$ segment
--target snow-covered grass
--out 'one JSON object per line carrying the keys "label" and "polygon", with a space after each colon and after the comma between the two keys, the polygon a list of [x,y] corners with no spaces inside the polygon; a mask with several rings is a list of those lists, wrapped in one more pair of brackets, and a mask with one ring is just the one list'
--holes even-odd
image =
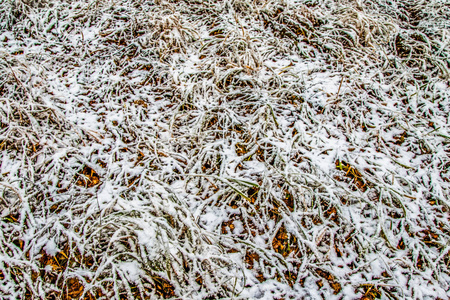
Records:
{"label": "snow-covered grass", "polygon": [[255,0],[198,1],[194,0],[116,1],[0,0],[0,298],[5,299],[252,299],[445,299],[450,297],[450,86],[450,2],[446,0],[421,1]]}

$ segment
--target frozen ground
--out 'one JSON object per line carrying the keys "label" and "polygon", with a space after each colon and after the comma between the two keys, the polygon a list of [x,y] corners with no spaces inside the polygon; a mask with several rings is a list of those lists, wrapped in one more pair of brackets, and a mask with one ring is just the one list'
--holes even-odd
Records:
{"label": "frozen ground", "polygon": [[450,2],[446,0],[417,1],[393,0],[352,1],[324,0],[147,1],[129,0],[108,1],[0,0],[0,250],[0,299],[449,299],[450,295],[450,116]]}

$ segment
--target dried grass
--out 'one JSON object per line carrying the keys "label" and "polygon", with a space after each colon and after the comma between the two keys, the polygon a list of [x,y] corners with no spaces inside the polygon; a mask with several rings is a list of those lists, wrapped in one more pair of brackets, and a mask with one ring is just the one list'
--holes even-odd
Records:
{"label": "dried grass", "polygon": [[446,0],[410,3],[402,0],[346,1],[137,1],[123,0],[114,2],[8,1],[0,2],[0,217],[0,296],[5,299],[201,299],[378,298],[449,297],[450,186],[449,167],[449,12]]}

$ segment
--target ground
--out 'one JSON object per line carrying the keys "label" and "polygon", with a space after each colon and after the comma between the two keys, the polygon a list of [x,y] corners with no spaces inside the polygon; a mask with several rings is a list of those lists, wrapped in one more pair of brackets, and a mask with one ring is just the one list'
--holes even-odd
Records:
{"label": "ground", "polygon": [[413,2],[405,0],[342,1],[334,0],[255,0],[197,1],[191,0],[119,1],[0,0],[0,299],[448,299],[450,295],[450,88],[450,4],[448,0]]}

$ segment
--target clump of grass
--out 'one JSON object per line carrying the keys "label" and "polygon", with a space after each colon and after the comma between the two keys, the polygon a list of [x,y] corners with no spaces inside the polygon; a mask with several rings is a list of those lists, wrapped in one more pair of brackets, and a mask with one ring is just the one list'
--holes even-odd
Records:
{"label": "clump of grass", "polygon": [[0,11],[1,15],[0,20],[0,28],[6,30],[10,30],[17,24],[25,19],[37,9],[45,7],[49,1],[43,0],[32,1],[24,0],[18,0],[16,1],[3,1],[0,5]]}

